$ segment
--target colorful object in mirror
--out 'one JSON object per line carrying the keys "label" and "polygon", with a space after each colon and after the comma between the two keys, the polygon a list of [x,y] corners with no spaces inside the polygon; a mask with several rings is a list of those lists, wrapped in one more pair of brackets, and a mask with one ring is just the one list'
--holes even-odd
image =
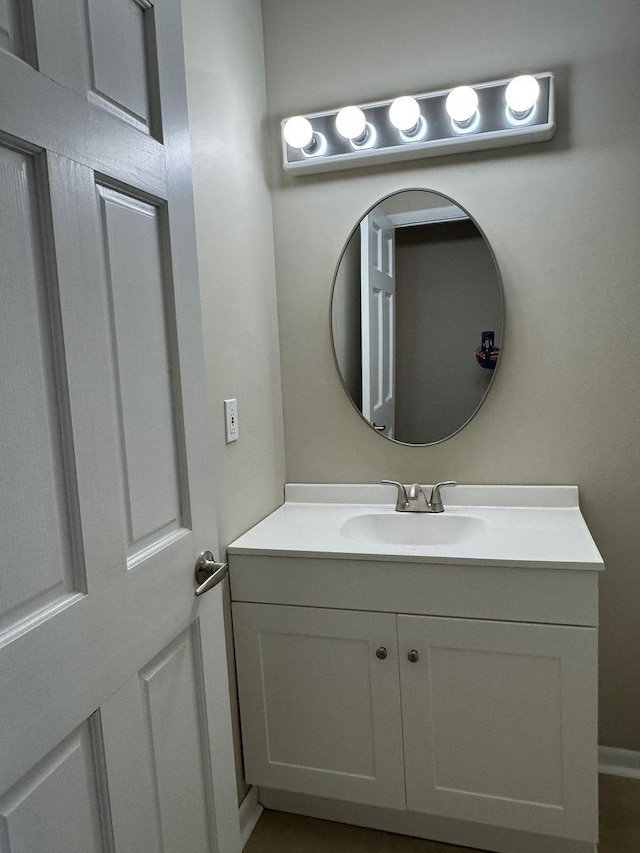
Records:
{"label": "colorful object in mirror", "polygon": [[475,354],[476,359],[482,368],[494,370],[500,353],[500,348],[495,345],[495,335],[494,331],[489,330],[482,332],[482,341],[481,346],[476,349]]}

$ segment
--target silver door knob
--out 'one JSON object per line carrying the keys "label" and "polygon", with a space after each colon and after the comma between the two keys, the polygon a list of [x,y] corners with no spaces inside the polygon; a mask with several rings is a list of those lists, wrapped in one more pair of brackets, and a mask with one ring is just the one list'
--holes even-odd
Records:
{"label": "silver door knob", "polygon": [[199,596],[221,582],[228,573],[228,567],[226,563],[222,563],[215,561],[212,552],[208,550],[200,553],[195,566],[195,578],[198,585],[195,591],[195,595]]}
{"label": "silver door knob", "polygon": [[387,658],[387,649],[382,646],[377,649],[375,654],[378,659],[383,660]]}
{"label": "silver door knob", "polygon": [[408,653],[407,658],[408,660],[413,663],[417,662],[419,659],[419,655],[417,650],[413,649]]}

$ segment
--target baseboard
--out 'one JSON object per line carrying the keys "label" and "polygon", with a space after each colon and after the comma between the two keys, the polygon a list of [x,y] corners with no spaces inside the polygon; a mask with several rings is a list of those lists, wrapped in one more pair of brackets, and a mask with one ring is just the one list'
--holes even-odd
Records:
{"label": "baseboard", "polygon": [[263,810],[262,806],[258,801],[258,788],[252,785],[239,807],[239,817],[240,837],[242,848],[244,848],[250,837]]}
{"label": "baseboard", "polygon": [[462,820],[399,810],[395,810],[270,789],[261,787],[259,793],[261,802],[268,809],[313,817],[456,845],[460,847],[506,853],[597,853],[597,845],[592,841],[580,841],[494,826],[469,822]]}
{"label": "baseboard", "polygon": [[640,779],[640,752],[601,746],[598,749],[598,769],[601,774],[621,776]]}

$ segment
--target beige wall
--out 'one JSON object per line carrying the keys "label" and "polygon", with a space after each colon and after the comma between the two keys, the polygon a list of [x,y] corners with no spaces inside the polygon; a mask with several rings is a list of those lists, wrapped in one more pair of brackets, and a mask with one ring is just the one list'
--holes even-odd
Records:
{"label": "beige wall", "polygon": [[[452,478],[471,483],[578,483],[583,511],[609,568],[601,583],[601,744],[640,750],[640,684],[635,665],[640,642],[640,401],[638,345],[640,338],[639,119],[629,87],[639,85],[640,5],[636,0],[458,0],[451,2],[411,0],[325,0],[316,4],[290,0],[264,0],[267,89],[273,156],[273,195],[281,357],[288,480],[374,482],[384,477],[423,482]],[[329,295],[336,260],[353,224],[374,201],[395,189],[414,186],[432,188],[454,197],[474,216],[495,250],[505,288],[506,320],[503,361],[485,405],[465,430],[440,445],[424,448],[395,447],[365,426],[345,396],[335,370],[329,342]],[[522,71],[554,71],[557,76],[558,131],[553,141],[519,148],[297,178],[284,175],[279,164],[278,121],[287,115],[467,82],[498,79]]]}
{"label": "beige wall", "polygon": [[[261,9],[258,0],[183,0],[188,93],[192,146],[199,270],[201,285],[207,379],[207,399],[201,402],[213,428],[211,438],[216,469],[217,519],[221,551],[242,532],[273,510],[283,501],[284,455],[270,192],[265,179],[266,140],[264,134],[265,99]],[[237,397],[240,438],[235,444],[224,445],[223,398]],[[245,790],[239,765],[239,797]]]}

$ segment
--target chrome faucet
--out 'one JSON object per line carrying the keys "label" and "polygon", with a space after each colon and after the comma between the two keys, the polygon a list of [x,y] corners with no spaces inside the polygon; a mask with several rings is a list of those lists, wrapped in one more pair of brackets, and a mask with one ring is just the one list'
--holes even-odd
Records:
{"label": "chrome faucet", "polygon": [[445,481],[435,484],[432,489],[428,501],[423,490],[419,484],[415,483],[406,488],[401,482],[386,480],[381,480],[382,483],[396,486],[397,490],[397,497],[395,510],[399,512],[419,512],[440,513],[444,511],[444,507],[441,499],[440,490],[442,486],[454,486],[458,484],[454,481]]}

